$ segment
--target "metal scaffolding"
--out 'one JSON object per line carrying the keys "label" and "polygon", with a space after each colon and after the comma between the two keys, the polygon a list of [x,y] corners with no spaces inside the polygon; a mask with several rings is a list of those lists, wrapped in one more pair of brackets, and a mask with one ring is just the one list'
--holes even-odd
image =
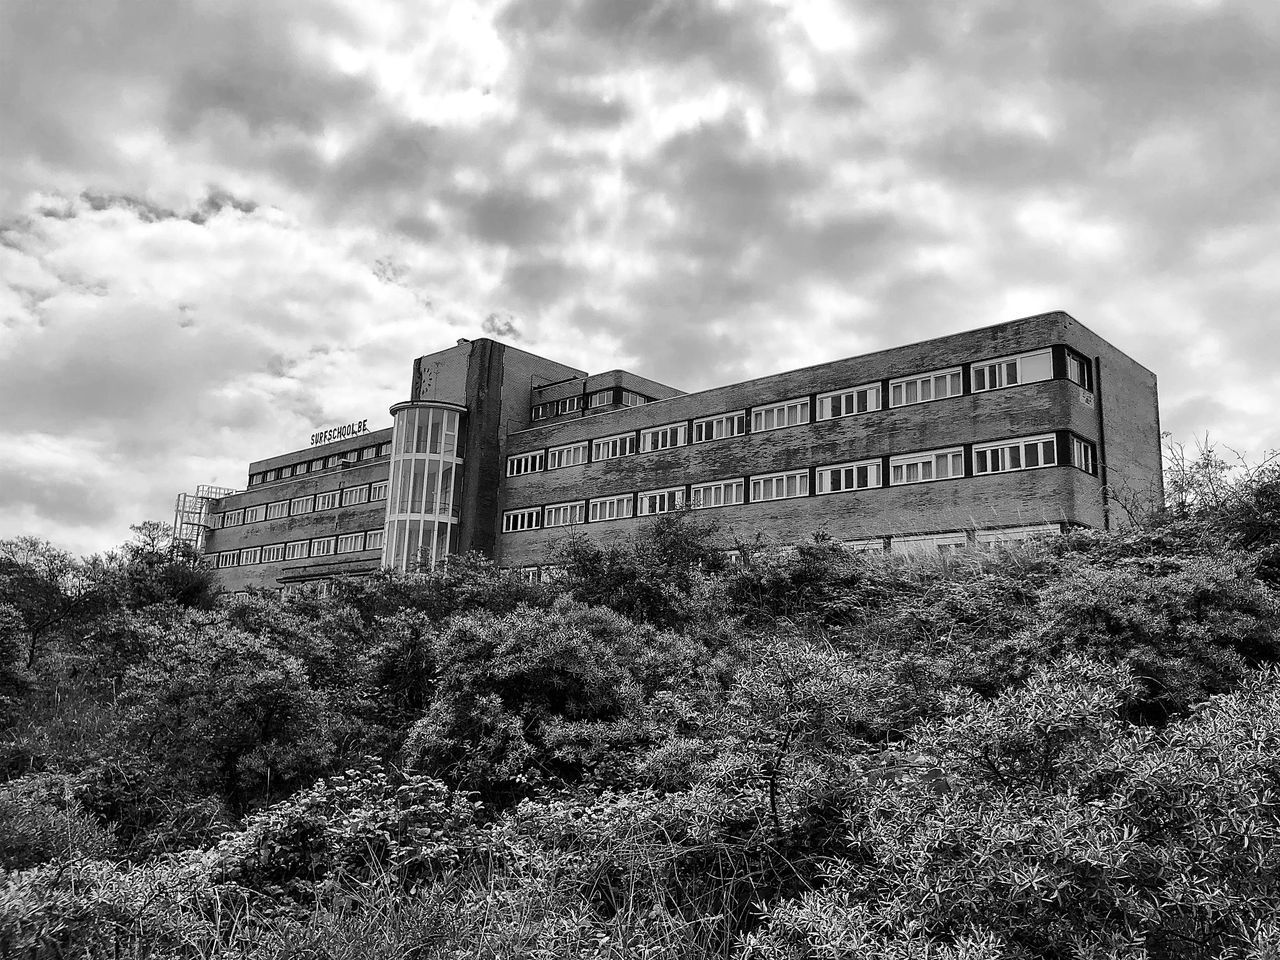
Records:
{"label": "metal scaffolding", "polygon": [[175,544],[179,542],[189,544],[197,553],[203,553],[205,541],[209,528],[209,506],[212,501],[236,493],[236,489],[218,487],[207,485],[199,485],[194,494],[185,493],[179,494],[176,501],[173,527]]}

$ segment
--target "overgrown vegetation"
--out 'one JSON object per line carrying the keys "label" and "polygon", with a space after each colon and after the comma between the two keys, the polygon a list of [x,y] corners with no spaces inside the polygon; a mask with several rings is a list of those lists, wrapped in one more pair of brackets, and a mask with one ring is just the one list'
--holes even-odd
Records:
{"label": "overgrown vegetation", "polygon": [[755,960],[959,958],[1277,958],[1280,939],[1280,475],[1270,466],[1235,476],[1210,452],[1175,476],[1170,511],[1121,534],[1080,533],[1009,549],[922,559],[852,553],[822,535],[792,551],[746,550],[742,565],[725,565],[705,513],[662,518],[630,546],[566,542],[561,580],[530,586],[471,556],[432,574],[343,582],[331,597],[217,599],[213,573],[148,523],[120,553],[80,561],[37,539],[0,542],[0,955],[7,957],[732,957]]}

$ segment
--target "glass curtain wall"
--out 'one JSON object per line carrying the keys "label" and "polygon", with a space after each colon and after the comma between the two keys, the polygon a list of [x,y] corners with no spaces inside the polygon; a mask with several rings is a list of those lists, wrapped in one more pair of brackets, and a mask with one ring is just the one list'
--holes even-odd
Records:
{"label": "glass curtain wall", "polygon": [[392,407],[393,429],[390,482],[382,564],[401,571],[429,570],[456,550],[462,483],[463,445],[462,414],[459,410],[419,403],[407,403]]}

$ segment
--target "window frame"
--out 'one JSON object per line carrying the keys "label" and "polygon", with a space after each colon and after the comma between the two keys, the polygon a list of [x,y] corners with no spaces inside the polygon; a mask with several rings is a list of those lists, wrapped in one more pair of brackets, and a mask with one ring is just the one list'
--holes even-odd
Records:
{"label": "window frame", "polygon": [[[777,500],[808,498],[810,489],[808,469],[796,471],[786,471],[754,476],[750,477],[751,503],[766,502]],[[780,482],[784,493],[778,496],[772,494]],[[795,481],[795,492],[786,492],[791,480]],[[763,495],[767,484],[770,490],[770,496]]]}
{"label": "window frame", "polygon": [[[365,550],[382,549],[385,536],[385,531],[382,527],[378,529],[365,531]],[[376,536],[377,542],[373,542]]]}
{"label": "window frame", "polygon": [[[689,443],[694,444],[703,443],[745,435],[747,424],[745,409],[706,417],[698,418],[693,421],[693,428],[690,434]],[[698,438],[699,429],[710,425],[712,435]],[[717,434],[715,427],[725,423],[729,424],[731,431]],[[701,432],[706,433],[704,428]]]}
{"label": "window frame", "polygon": [[239,565],[258,565],[261,561],[261,557],[262,547],[251,547],[249,548],[242,548]]}
{"label": "window frame", "polygon": [[[738,477],[692,485],[689,494],[689,502],[693,510],[712,509],[727,506],[741,505],[745,502],[746,482],[743,477]],[[706,492],[719,492],[721,496],[721,502],[704,502]],[[736,490],[736,499],[725,499],[723,493],[727,490]]]}
{"label": "window frame", "polygon": [[545,469],[545,454],[542,450],[528,453],[508,455],[506,477],[522,476],[531,473],[540,472]]}
{"label": "window frame", "polygon": [[285,543],[285,554],[284,559],[287,561],[291,560],[310,559],[311,540],[300,540]]}
{"label": "window frame", "polygon": [[[623,433],[600,438],[591,441],[591,461],[596,462],[626,457],[635,455],[637,446],[636,433]],[[599,455],[598,449],[599,445],[618,443],[620,452],[603,456]],[[623,451],[622,447],[631,448]]]}
{"label": "window frame", "polygon": [[[820,466],[816,468],[815,495],[819,496],[881,488],[883,484],[883,465],[880,457]],[[868,470],[868,479],[872,468],[874,468],[874,481],[864,485],[857,485],[858,471],[864,469]],[[839,471],[841,485],[837,487],[832,486],[830,475]],[[850,486],[844,485],[845,473],[853,471],[854,484]]]}
{"label": "window frame", "polygon": [[[812,422],[812,411],[809,396],[792,398],[782,401],[751,408],[751,433],[769,432],[775,430],[804,425]],[[795,422],[775,423],[771,426],[763,426],[766,419],[777,420],[777,414],[788,410],[793,407],[798,409],[803,408],[803,419],[798,418]],[[772,413],[772,418],[768,417]],[[789,414],[786,419],[790,419]]]}
{"label": "window frame", "polygon": [[[307,514],[315,511],[315,495],[308,495],[302,497],[294,498],[289,501],[289,516],[295,516]],[[294,505],[303,505],[296,509]]]}
{"label": "window frame", "polygon": [[[974,362],[969,365],[971,390],[974,394],[993,391],[1019,385],[1042,382],[1053,379],[1052,348],[1045,348],[988,360]],[[1047,374],[1033,379],[1027,379],[1024,367],[1025,362],[1036,358],[1044,358],[1047,362]],[[1014,368],[1014,380],[1009,383],[1008,374],[1010,366]],[[987,383],[994,371],[996,383]],[[983,383],[979,387],[979,379]]]}
{"label": "window frame", "polygon": [[[676,487],[655,489],[641,492],[637,494],[635,516],[651,516],[678,511],[682,508],[685,501],[685,490],[683,486]],[[647,504],[646,498],[653,500],[660,498],[667,504],[660,509],[645,509]]]}
{"label": "window frame", "polygon": [[290,500],[284,500],[280,501],[276,501],[266,504],[265,515],[266,520],[287,518],[289,515]]}
{"label": "window frame", "polygon": [[[549,448],[546,453],[546,471],[564,469],[568,467],[581,465],[587,462],[590,445],[590,441],[581,441]],[[575,451],[580,452],[580,458],[568,463],[560,462],[553,463],[553,459],[557,461],[563,459],[564,455]]]}
{"label": "window frame", "polygon": [[[592,499],[588,501],[588,522],[604,522],[623,519],[632,519],[635,514],[635,500],[631,494],[622,495]],[[626,503],[626,515],[616,512],[614,516],[604,516],[592,515],[602,512],[596,508],[609,504],[617,505]]]}
{"label": "window frame", "polygon": [[369,502],[369,490],[368,485],[354,485],[343,488],[341,492],[340,507],[358,506]]}
{"label": "window frame", "polygon": [[[973,475],[978,476],[1038,469],[1057,466],[1057,442],[1055,434],[1040,434],[1031,436],[1014,438],[998,441],[973,444]],[[1027,448],[1036,448],[1036,457],[1040,462],[1032,466],[1027,465]],[[1017,458],[1019,466],[1004,466],[1013,459],[1007,452],[1016,448],[1018,451]],[[997,454],[1002,465],[993,469],[991,463],[993,453]],[[1046,447],[1051,453],[1053,462],[1045,462],[1043,454]],[[980,470],[980,462],[985,462],[985,468]]]}
{"label": "window frame", "polygon": [[[542,523],[542,507],[536,507],[503,511],[503,533],[515,533],[541,529]],[[532,523],[522,523],[521,520],[530,520]]]}
{"label": "window frame", "polygon": [[336,537],[319,537],[310,540],[310,558],[322,557],[335,555]]}
{"label": "window frame", "polygon": [[370,491],[369,502],[375,502],[387,500],[389,495],[389,481],[377,481],[370,484]]}
{"label": "window frame", "polygon": [[[315,505],[314,509],[316,512],[327,510],[337,509],[340,499],[340,491],[334,490],[315,494]],[[323,506],[321,502],[322,497],[325,502]]]}
{"label": "window frame", "polygon": [[[345,534],[337,536],[337,541],[335,549],[335,554],[343,554],[361,552],[365,549],[365,531]],[[343,548],[345,540],[347,547]],[[358,545],[351,546],[353,543]]]}
{"label": "window frame", "polygon": [[[657,427],[640,430],[639,452],[644,453],[665,450],[687,445],[688,433],[688,424],[684,420]],[[649,441],[661,438],[670,438],[674,430],[675,441],[659,445],[649,445]]]}
{"label": "window frame", "polygon": [[[282,562],[285,558],[285,551],[286,544],[281,543],[265,545],[262,548],[261,563],[267,563]],[[268,555],[270,551],[271,555]]]}
{"label": "window frame", "polygon": [[[1098,476],[1098,464],[1097,445],[1092,441],[1086,440],[1071,433],[1071,465],[1092,476]],[[1080,463],[1083,458],[1088,463]]]}
{"label": "window frame", "polygon": [[[877,412],[883,409],[882,385],[878,382],[874,382],[819,394],[817,400],[816,421],[840,419],[850,416],[856,416],[871,412]],[[870,394],[874,390],[876,405],[872,407],[868,401],[866,409],[857,409],[858,394]],[[841,400],[841,413],[832,413],[833,400]],[[851,411],[847,410],[844,401],[853,396],[855,409]]]}
{"label": "window frame", "polygon": [[[577,525],[585,523],[587,514],[586,501],[569,501],[545,506],[542,524],[543,529]],[[557,511],[554,523],[552,511]],[[561,520],[561,512],[565,515]]]}
{"label": "window frame", "polygon": [[[963,447],[949,447],[890,457],[889,474],[889,486],[905,486],[920,483],[927,483],[964,477]],[[932,476],[913,479],[905,479],[907,468],[911,466],[922,466],[927,463]],[[937,476],[937,462],[940,457],[948,457],[948,476]],[[903,468],[903,480],[895,480],[895,470],[899,467]],[[951,467],[959,457],[960,473],[951,472]]]}
{"label": "window frame", "polygon": [[[909,376],[894,378],[889,381],[889,409],[948,399],[963,395],[963,368],[958,365]],[[945,379],[949,392],[944,396],[937,396],[934,388],[939,379]],[[920,384],[927,381],[930,385],[930,398],[920,399]],[[917,399],[911,400],[906,399],[907,387],[915,386]],[[895,388],[902,388],[900,394],[903,399],[899,402],[895,402]],[[951,391],[953,385],[958,385],[958,390]]]}

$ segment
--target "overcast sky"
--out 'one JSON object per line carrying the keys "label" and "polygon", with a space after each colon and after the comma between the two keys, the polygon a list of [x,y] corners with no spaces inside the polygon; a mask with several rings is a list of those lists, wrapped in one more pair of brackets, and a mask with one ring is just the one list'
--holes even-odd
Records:
{"label": "overcast sky", "polygon": [[81,553],[124,541],[130,522],[171,518],[175,493],[204,482],[243,487],[247,461],[307,446],[313,429],[363,418],[388,426],[387,406],[407,397],[411,358],[486,334],[592,371],[621,367],[691,390],[1062,308],[1159,374],[1164,428],[1185,442],[1205,432],[1255,457],[1280,444],[1274,406],[1280,383],[1280,3],[1182,0],[956,2],[952,0],[595,0],[264,2],[260,0],[0,1],[0,537],[34,532]]}

